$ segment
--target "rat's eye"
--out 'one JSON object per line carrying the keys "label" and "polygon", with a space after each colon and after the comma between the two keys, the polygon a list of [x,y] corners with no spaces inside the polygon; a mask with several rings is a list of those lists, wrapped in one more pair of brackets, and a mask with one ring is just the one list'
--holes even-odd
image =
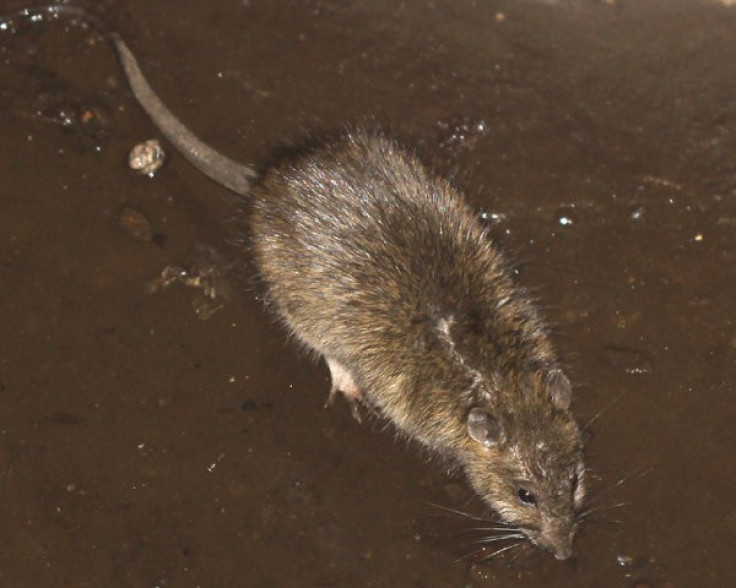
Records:
{"label": "rat's eye", "polygon": [[527,489],[523,487],[519,487],[517,494],[520,500],[523,504],[530,505],[536,505],[537,499],[535,495],[527,490]]}

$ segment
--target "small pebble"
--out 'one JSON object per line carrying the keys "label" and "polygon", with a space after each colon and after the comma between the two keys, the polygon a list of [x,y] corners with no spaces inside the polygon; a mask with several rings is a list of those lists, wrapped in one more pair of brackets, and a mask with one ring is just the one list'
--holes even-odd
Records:
{"label": "small pebble", "polygon": [[117,225],[131,237],[137,240],[147,242],[151,242],[155,236],[149,222],[143,213],[131,207],[125,207],[121,209]]}
{"label": "small pebble", "polygon": [[158,140],[152,139],[139,144],[133,147],[128,156],[128,164],[131,169],[139,173],[153,177],[156,171],[161,168],[165,160],[165,153],[162,146]]}

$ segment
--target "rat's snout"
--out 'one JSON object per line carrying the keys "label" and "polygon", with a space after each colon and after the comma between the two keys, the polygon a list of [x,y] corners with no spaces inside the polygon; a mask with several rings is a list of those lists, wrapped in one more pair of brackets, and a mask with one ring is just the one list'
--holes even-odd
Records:
{"label": "rat's snout", "polygon": [[568,525],[551,525],[543,530],[538,539],[539,544],[549,550],[558,561],[570,560],[574,554],[573,546],[574,526]]}
{"label": "rat's snout", "polygon": [[574,554],[571,540],[564,545],[560,545],[556,546],[553,550],[553,554],[555,558],[560,561],[568,560],[572,558]]}

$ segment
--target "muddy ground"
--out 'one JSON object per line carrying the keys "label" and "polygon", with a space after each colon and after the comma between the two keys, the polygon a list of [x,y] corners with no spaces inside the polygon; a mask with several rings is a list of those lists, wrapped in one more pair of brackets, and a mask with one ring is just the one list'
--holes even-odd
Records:
{"label": "muddy ground", "polygon": [[[240,230],[234,199],[173,153],[154,179],[134,174],[125,165],[130,147],[159,134],[133,101],[110,50],[96,35],[62,20],[0,35],[0,587],[495,586],[631,587],[680,588],[735,585],[736,367],[736,7],[700,0],[408,2],[106,0],[92,7],[124,34],[163,100],[204,139],[239,160],[261,165],[275,148],[308,134],[359,120],[391,129],[462,187],[518,267],[519,279],[540,300],[575,387],[574,411],[589,427],[587,446],[595,513],[580,526],[575,563],[563,564],[525,544],[490,558],[471,519],[452,516],[431,504],[478,514],[484,511],[462,481],[376,423],[356,423],[343,403],[325,411],[328,371],[295,348],[263,308],[246,253],[233,242]],[[154,279],[168,266],[185,268],[189,279],[167,285]],[[212,268],[217,299],[209,301],[197,284]],[[3,0],[3,13],[22,4]]]}

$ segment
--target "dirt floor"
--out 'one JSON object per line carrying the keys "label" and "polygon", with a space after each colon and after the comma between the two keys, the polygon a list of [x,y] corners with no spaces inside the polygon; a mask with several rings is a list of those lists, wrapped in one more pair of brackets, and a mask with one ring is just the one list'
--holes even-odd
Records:
{"label": "dirt floor", "polygon": [[[448,513],[449,508],[482,516],[483,508],[463,482],[379,423],[355,423],[344,403],[323,409],[330,381],[325,366],[301,353],[264,309],[247,252],[238,244],[238,208],[229,193],[205,178],[164,143],[169,161],[152,179],[127,169],[127,153],[136,143],[161,136],[133,100],[110,50],[100,37],[64,19],[0,31],[0,588],[306,586],[683,588],[736,585],[736,468],[732,451],[736,445],[736,6],[708,0],[511,1],[260,1],[104,0],[92,8],[125,36],[162,99],[203,139],[239,160],[261,166],[276,147],[354,120],[391,129],[461,187],[518,268],[519,281],[533,291],[548,318],[575,388],[574,411],[587,426],[586,457],[592,477],[592,515],[580,525],[574,563],[561,563],[526,543],[497,556],[476,521]],[[2,0],[0,13],[20,8],[21,2]]]}

